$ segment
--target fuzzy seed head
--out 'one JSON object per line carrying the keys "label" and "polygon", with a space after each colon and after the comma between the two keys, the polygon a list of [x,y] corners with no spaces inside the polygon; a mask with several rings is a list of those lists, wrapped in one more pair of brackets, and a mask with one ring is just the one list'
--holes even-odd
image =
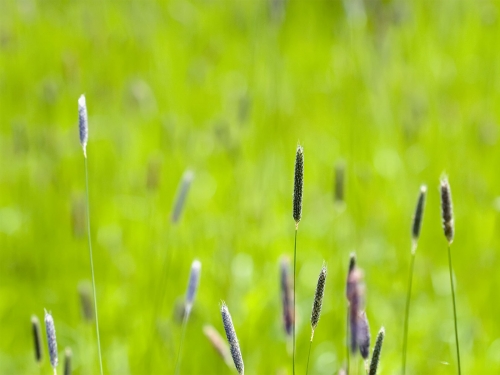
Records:
{"label": "fuzzy seed head", "polygon": [[370,344],[370,338],[369,323],[365,312],[363,310],[358,316],[357,340],[357,342],[362,358],[366,360],[369,356]]}
{"label": "fuzzy seed head", "polygon": [[369,369],[369,375],[376,375],[379,363],[382,348],[383,342],[385,335],[385,331],[384,327],[382,327],[379,332],[377,336],[375,345],[373,351],[372,357]]}
{"label": "fuzzy seed head", "polygon": [[283,318],[285,331],[287,335],[291,335],[293,327],[294,322],[293,303],[293,281],[291,277],[290,266],[290,262],[289,257],[283,256],[280,262],[280,277],[281,291],[283,314]]}
{"label": "fuzzy seed head", "polygon": [[86,158],[86,147],[88,140],[88,120],[86,102],[85,96],[83,94],[79,97],[78,102],[79,124],[79,132],[80,142],[83,149],[84,155]]}
{"label": "fuzzy seed head", "polygon": [[175,224],[178,223],[184,208],[186,199],[192,182],[194,178],[194,172],[190,170],[186,170],[181,179],[180,185],[178,191],[171,216],[171,222]]}
{"label": "fuzzy seed head", "polygon": [[351,350],[354,354],[358,347],[358,343],[357,336],[358,338],[359,321],[358,316],[361,310],[361,307],[364,302],[364,287],[362,283],[363,275],[362,271],[356,267],[354,255],[351,255],[348,277],[347,278],[346,294],[349,304],[349,315]]}
{"label": "fuzzy seed head", "polygon": [[52,315],[45,310],[45,322],[47,338],[50,361],[53,368],[57,367],[58,361],[58,352],[57,347],[56,334],[54,322]]}
{"label": "fuzzy seed head", "polygon": [[81,281],[78,286],[78,292],[80,300],[82,317],[83,317],[84,321],[88,323],[94,321],[94,304],[92,294],[92,290],[90,282],[86,281]]}
{"label": "fuzzy seed head", "polygon": [[194,300],[198,288],[201,272],[201,262],[195,259],[192,264],[189,278],[185,304],[186,308],[185,313],[187,316],[190,313]]}
{"label": "fuzzy seed head", "polygon": [[64,367],[64,375],[71,375],[72,371],[71,361],[72,357],[72,352],[70,348],[66,348],[65,350]]}
{"label": "fuzzy seed head", "polygon": [[297,226],[301,219],[302,207],[303,186],[304,170],[304,159],[303,148],[299,145],[296,152],[295,167],[294,182],[293,205],[293,217],[295,221]]}
{"label": "fuzzy seed head", "polygon": [[451,192],[450,186],[447,177],[442,177],[440,188],[441,192],[441,200],[442,218],[443,228],[445,236],[450,244],[453,242],[454,236],[454,229],[453,210]]}
{"label": "fuzzy seed head", "polygon": [[[321,312],[325,286],[326,284],[327,268],[325,264],[323,264],[321,271],[319,275],[313,305],[311,317],[311,323],[313,335],[319,321]],[[312,341],[313,336],[310,340]]]}
{"label": "fuzzy seed head", "polygon": [[336,164],[335,168],[334,193],[334,198],[335,202],[340,203],[344,201],[345,167],[344,163],[340,162]]}
{"label": "fuzzy seed head", "polygon": [[244,374],[244,365],[241,352],[235,330],[233,325],[231,316],[227,307],[225,303],[222,301],[221,312],[223,324],[226,334],[227,339],[230,346],[230,350],[233,361],[236,368],[239,374],[242,375]]}
{"label": "fuzzy seed head", "polygon": [[424,184],[421,187],[419,196],[413,219],[412,228],[412,238],[415,244],[416,244],[420,235],[421,228],[423,217],[423,213],[425,205],[427,188]]}
{"label": "fuzzy seed head", "polygon": [[35,359],[37,363],[41,363],[42,359],[42,341],[40,327],[40,323],[38,318],[35,314],[31,318],[32,328],[34,343]]}

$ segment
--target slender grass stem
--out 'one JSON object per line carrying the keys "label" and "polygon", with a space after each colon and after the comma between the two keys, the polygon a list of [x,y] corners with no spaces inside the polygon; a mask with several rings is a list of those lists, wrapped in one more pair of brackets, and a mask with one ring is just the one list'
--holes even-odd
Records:
{"label": "slender grass stem", "polygon": [[407,295],[405,312],[404,329],[402,361],[402,371],[403,375],[406,373],[406,366],[407,346],[408,332],[409,316],[411,296],[414,267],[416,248],[417,246],[415,242],[412,245],[410,266]]}
{"label": "slender grass stem", "polygon": [[306,371],[306,375],[308,374],[308,371],[310,356],[312,344],[312,339],[311,339],[309,347],[308,355],[307,364]]}
{"label": "slender grass stem", "polygon": [[294,268],[293,289],[293,343],[293,375],[295,375],[295,359],[296,343],[295,334],[296,328],[295,330],[296,320],[296,254],[297,240],[298,224],[296,224],[295,232],[294,249]]}
{"label": "slender grass stem", "polygon": [[458,365],[458,374],[460,375],[461,373],[460,351],[459,349],[458,328],[456,308],[455,294],[454,287],[453,276],[452,265],[451,250],[451,246],[452,245],[448,244],[448,253],[449,267],[450,279],[452,295],[453,306],[454,320],[455,337]]}
{"label": "slender grass stem", "polygon": [[176,360],[175,371],[175,375],[179,374],[180,363],[181,353],[183,343],[185,335],[186,328],[189,315],[190,314],[186,311],[184,314],[183,322],[182,324],[182,328],[181,339],[177,356]]}
{"label": "slender grass stem", "polygon": [[87,221],[89,252],[91,271],[94,302],[95,315],[96,325],[96,329],[98,349],[99,358],[100,370],[101,375],[103,374],[103,370],[99,331],[98,314],[97,302],[96,293],[95,280],[93,260],[92,244],[91,239],[90,214],[89,192],[88,173],[88,163],[86,155],[85,157],[85,165],[86,185],[87,217]]}
{"label": "slender grass stem", "polygon": [[346,371],[347,375],[349,375],[350,369],[350,350],[349,331],[349,309],[350,311],[349,301],[347,305],[346,324],[346,354],[347,362],[346,367],[347,367]]}

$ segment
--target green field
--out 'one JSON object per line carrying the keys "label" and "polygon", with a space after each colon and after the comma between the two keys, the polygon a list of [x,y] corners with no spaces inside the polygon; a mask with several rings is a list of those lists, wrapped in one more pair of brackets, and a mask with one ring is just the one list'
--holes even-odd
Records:
{"label": "green field", "polygon": [[[182,329],[173,311],[184,297],[191,263],[196,258],[202,262],[201,283],[186,331],[181,366],[181,374],[233,374],[203,335],[202,326],[210,324],[223,334],[220,312],[221,299],[228,304],[238,336],[247,374],[292,374],[292,360],[283,327],[279,280],[279,260],[283,253],[293,258],[295,224],[292,218],[293,173],[296,146],[303,145],[305,160],[304,201],[297,242],[297,374],[305,374],[310,334],[310,315],[317,278],[324,260],[329,267],[322,315],[314,337],[308,374],[336,374],[345,363],[345,286],[349,254],[354,251],[365,276],[367,313],[373,340],[381,325],[387,329],[379,374],[400,374],[405,300],[410,256],[412,217],[421,183],[428,185],[428,198],[415,266],[408,348],[408,374],[457,374],[457,368],[446,242],[441,225],[439,179],[446,172],[452,189],[456,228],[453,254],[463,374],[500,374],[499,272],[500,222],[499,124],[500,116],[500,3],[495,1],[281,0],[64,1],[0,0],[0,374],[51,374],[44,337],[44,362],[40,370],[34,360],[30,315],[51,311],[56,325],[61,371],[65,346],[73,350],[74,374],[99,374],[95,324],[83,321],[77,285],[91,278],[86,227],[84,158],[78,137],[78,96],[86,94],[89,117],[88,159],[91,227],[103,362],[106,374],[173,374]],[[195,176],[179,223],[173,224],[170,218],[182,174],[191,169]],[[345,206],[335,205],[333,197],[334,166],[340,162],[346,167]],[[357,374],[363,374],[360,357]]]}

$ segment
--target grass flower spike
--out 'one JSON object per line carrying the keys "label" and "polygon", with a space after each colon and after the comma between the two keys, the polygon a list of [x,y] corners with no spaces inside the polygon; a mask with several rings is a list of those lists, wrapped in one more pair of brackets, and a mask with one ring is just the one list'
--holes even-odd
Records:
{"label": "grass flower spike", "polygon": [[280,263],[280,280],[281,294],[283,314],[283,320],[285,332],[288,336],[292,334],[292,329],[294,322],[293,306],[292,281],[290,275],[290,262],[287,256],[282,256]]}
{"label": "grass flower spike", "polygon": [[85,159],[87,157],[86,152],[86,148],[88,140],[88,120],[86,103],[86,99],[83,94],[79,97],[78,102],[79,126],[79,136]]}
{"label": "grass flower spike", "polygon": [[42,360],[42,341],[40,329],[40,323],[38,318],[35,314],[31,318],[32,328],[34,343],[35,359],[38,364],[40,364]]}
{"label": "grass flower spike", "polygon": [[236,368],[239,374],[242,375],[244,374],[244,365],[241,352],[235,330],[233,324],[232,319],[226,304],[222,301],[221,312],[223,324],[226,334],[227,339],[230,346],[230,350],[233,361]]}
{"label": "grass flower spike", "polygon": [[56,374],[56,370],[58,363],[58,353],[56,336],[56,332],[53,318],[51,314],[45,311],[45,322],[48,347],[50,363],[54,370],[54,374]]}
{"label": "grass flower spike", "polygon": [[371,375],[376,375],[377,373],[383,342],[385,335],[385,331],[384,327],[382,327],[379,332],[377,336],[376,341],[373,352],[372,357],[369,368],[368,374]]}

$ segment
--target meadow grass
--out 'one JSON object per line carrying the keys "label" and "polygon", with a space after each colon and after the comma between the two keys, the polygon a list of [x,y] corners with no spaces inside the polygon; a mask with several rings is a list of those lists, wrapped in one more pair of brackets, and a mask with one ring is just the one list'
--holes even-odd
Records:
{"label": "meadow grass", "polygon": [[[0,172],[0,268],[0,318],[2,326],[0,373],[32,373],[37,370],[27,323],[31,314],[47,306],[55,315],[60,346],[73,348],[73,373],[99,373],[95,339],[82,321],[77,291],[79,281],[88,278],[87,240],[74,234],[71,217],[71,198],[84,195],[79,164],[82,155],[75,137],[75,99],[84,90],[91,103],[92,136],[88,162],[95,272],[98,278],[100,325],[105,374],[137,374],[148,368],[167,372],[172,370],[181,333],[171,311],[185,284],[185,271],[194,257],[201,259],[205,272],[183,345],[196,348],[191,361],[183,361],[182,370],[194,374],[215,373],[224,375],[232,373],[201,332],[205,323],[222,330],[217,302],[224,298],[232,310],[249,374],[275,373],[292,365],[282,324],[277,262],[282,253],[292,254],[290,208],[293,161],[290,153],[299,140],[307,152],[307,176],[296,269],[296,369],[305,369],[309,337],[310,281],[317,276],[317,264],[325,259],[329,266],[329,288],[333,297],[324,299],[321,322],[310,357],[310,373],[330,374],[344,365],[345,306],[341,301],[347,255],[354,249],[366,273],[367,311],[372,327],[386,326],[387,334],[379,371],[394,373],[401,371],[401,342],[407,285],[408,235],[416,185],[437,180],[444,169],[453,179],[457,236],[452,249],[461,337],[463,373],[496,373],[500,371],[498,314],[500,305],[490,294],[499,287],[498,188],[499,130],[498,50],[493,47],[500,32],[498,3],[492,2],[371,1],[287,1],[283,11],[271,15],[269,1],[170,0],[149,3],[111,2],[99,4],[5,1],[0,14],[0,153],[4,162]],[[407,373],[456,374],[454,328],[450,307],[449,265],[439,244],[444,240],[438,213],[439,193],[429,188],[426,223],[414,268],[408,346]],[[187,167],[197,171],[185,210],[175,230],[171,230],[171,210],[180,177]],[[162,268],[161,255],[173,250],[162,306],[155,318],[156,344],[151,348],[150,323]],[[333,205],[332,164],[345,159],[344,211],[340,212]],[[148,162],[158,157],[161,171],[156,189],[147,188]],[[41,370],[50,373],[47,360]],[[150,362],[143,355],[151,350]]]}

